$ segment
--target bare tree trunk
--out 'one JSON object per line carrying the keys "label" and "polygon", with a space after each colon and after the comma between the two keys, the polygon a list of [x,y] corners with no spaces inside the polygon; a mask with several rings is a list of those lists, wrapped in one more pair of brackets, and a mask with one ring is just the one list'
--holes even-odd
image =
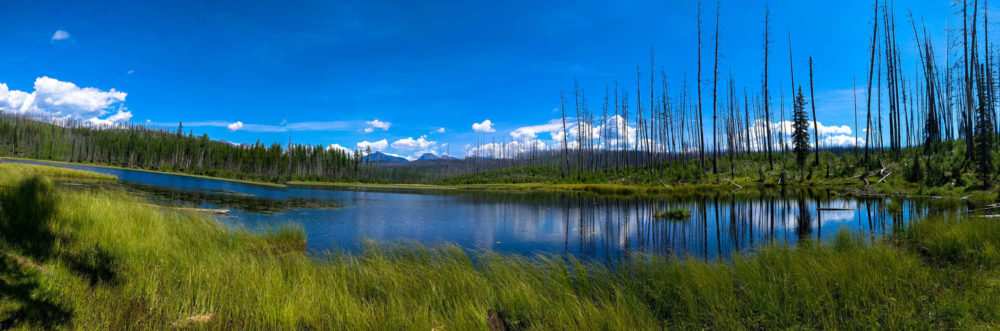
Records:
{"label": "bare tree trunk", "polygon": [[702,41],[701,34],[701,2],[699,0],[698,5],[697,21],[698,23],[698,53],[697,60],[698,64],[697,75],[697,113],[699,148],[699,156],[701,164],[701,168],[705,169],[704,141],[703,128],[703,121],[701,83],[702,72],[701,57]]}
{"label": "bare tree trunk", "polygon": [[712,121],[713,127],[713,173],[718,173],[717,155],[718,147],[718,136],[716,127],[717,115],[717,99],[718,66],[719,44],[719,22],[721,7],[721,5],[717,3],[716,27],[715,40],[715,44],[713,78],[713,117]]}
{"label": "bare tree trunk", "polygon": [[814,96],[813,79],[813,63],[811,55],[809,58],[810,94],[810,102],[812,109],[812,113],[813,117],[816,149],[816,156],[815,158],[817,166],[820,166],[820,162],[819,155],[820,147],[818,137],[819,137],[818,128],[818,121],[816,115]]}
{"label": "bare tree trunk", "polygon": [[768,87],[768,79],[769,29],[769,22],[770,16],[769,7],[766,6],[765,19],[764,45],[764,70],[762,98],[763,102],[765,134],[765,148],[769,165],[769,169],[773,170],[773,165],[771,139],[771,129],[770,127],[771,119],[769,110],[770,106],[769,100],[770,102]]}
{"label": "bare tree trunk", "polygon": [[563,134],[562,138],[563,142],[563,148],[564,164],[562,168],[562,177],[565,178],[569,166],[568,145],[567,143],[568,139],[568,133],[566,125],[565,108],[565,100],[563,92],[560,92],[562,118]]}

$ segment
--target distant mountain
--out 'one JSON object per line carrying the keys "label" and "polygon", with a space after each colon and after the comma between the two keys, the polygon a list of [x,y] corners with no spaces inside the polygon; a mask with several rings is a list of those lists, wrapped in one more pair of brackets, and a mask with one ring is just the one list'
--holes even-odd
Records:
{"label": "distant mountain", "polygon": [[232,142],[222,139],[216,140],[219,142],[225,143],[235,147],[248,148],[249,148],[249,145],[245,143],[240,143]]}
{"label": "distant mountain", "polygon": [[440,159],[442,158],[432,153],[428,152],[421,155],[417,160],[435,160]]}
{"label": "distant mountain", "polygon": [[409,162],[407,159],[399,156],[391,155],[377,151],[364,157],[364,161],[369,162],[381,162],[404,163]]}
{"label": "distant mountain", "polygon": [[458,160],[459,158],[454,157],[447,154],[440,156],[439,159],[448,160]]}

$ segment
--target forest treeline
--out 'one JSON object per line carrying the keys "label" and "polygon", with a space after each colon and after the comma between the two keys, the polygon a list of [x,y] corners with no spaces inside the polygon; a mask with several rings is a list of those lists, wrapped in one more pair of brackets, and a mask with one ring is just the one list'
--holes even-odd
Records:
{"label": "forest treeline", "polygon": [[363,171],[358,158],[342,150],[325,149],[321,146],[293,145],[285,149],[279,144],[265,145],[259,142],[244,146],[210,139],[208,135],[195,136],[191,133],[184,134],[182,123],[176,132],[153,129],[138,125],[103,128],[95,128],[76,123],[56,125],[25,117],[0,116],[0,155],[55,161],[94,163],[149,170],[170,171],[209,176],[274,182],[292,179],[305,180],[337,180],[358,178]]}

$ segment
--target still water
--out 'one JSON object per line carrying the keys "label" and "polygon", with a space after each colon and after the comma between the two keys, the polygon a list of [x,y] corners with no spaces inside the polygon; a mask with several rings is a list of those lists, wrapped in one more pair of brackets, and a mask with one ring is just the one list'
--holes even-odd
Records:
{"label": "still water", "polygon": [[[159,203],[192,207],[231,209],[229,215],[217,217],[226,224],[260,230],[286,223],[299,223],[305,230],[309,251],[337,250],[356,251],[366,239],[385,242],[416,242],[430,245],[451,243],[470,250],[486,250],[522,254],[568,254],[587,260],[618,260],[638,252],[712,259],[731,256],[735,252],[750,252],[757,245],[773,242],[795,244],[803,240],[829,241],[841,230],[851,231],[867,238],[883,236],[904,225],[913,216],[935,212],[933,201],[909,200],[892,203],[888,200],[847,197],[822,189],[805,192],[781,191],[752,195],[717,194],[684,198],[605,198],[557,193],[484,193],[462,192],[333,190],[304,187],[283,188],[183,176],[77,165],[49,164],[117,176],[120,180],[114,185],[145,196]],[[654,213],[679,207],[691,211],[691,218],[683,222],[657,219]]]}

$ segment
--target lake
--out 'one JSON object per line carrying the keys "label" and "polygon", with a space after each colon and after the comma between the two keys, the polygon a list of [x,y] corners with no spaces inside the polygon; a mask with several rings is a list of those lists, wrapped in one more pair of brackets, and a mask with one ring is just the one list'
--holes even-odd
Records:
{"label": "lake", "polygon": [[[720,194],[685,198],[612,198],[560,193],[498,193],[492,192],[339,190],[292,186],[285,188],[193,177],[80,165],[6,160],[12,162],[52,165],[118,176],[119,182],[106,184],[145,196],[158,203],[191,207],[231,209],[227,216],[217,216],[224,224],[258,230],[287,223],[300,224],[305,230],[309,251],[314,252],[333,250],[357,251],[365,239],[383,242],[413,242],[431,245],[449,243],[471,250],[487,250],[528,255],[537,254],[569,254],[581,259],[611,261],[625,258],[637,252],[711,259],[730,256],[735,252],[751,252],[755,246],[772,242],[794,244],[804,240],[830,241],[840,230],[852,231],[867,239],[882,236],[904,226],[911,217],[935,211],[929,200],[904,200],[891,203],[887,200],[847,197],[822,189],[805,192],[777,191],[753,195]],[[691,217],[684,222],[656,218],[654,213],[680,207],[691,211]],[[955,208],[943,213],[957,213]]]}

